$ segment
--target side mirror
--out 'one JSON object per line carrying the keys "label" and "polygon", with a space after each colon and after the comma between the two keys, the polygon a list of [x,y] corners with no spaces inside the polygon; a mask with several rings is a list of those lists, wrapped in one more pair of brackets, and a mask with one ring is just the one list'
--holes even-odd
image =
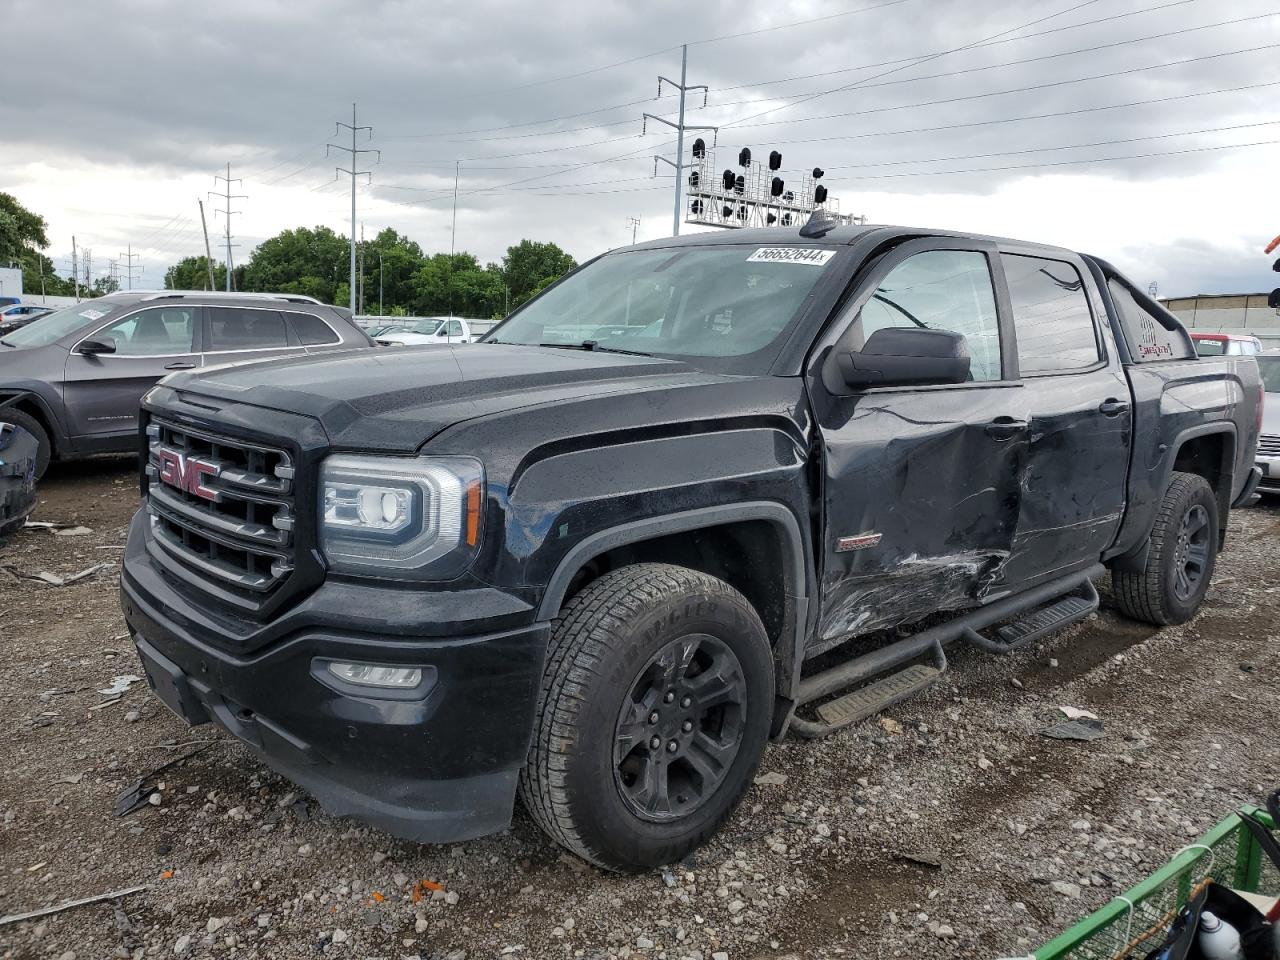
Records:
{"label": "side mirror", "polygon": [[846,351],[838,344],[827,365],[834,364],[840,382],[845,388],[860,389],[877,386],[929,385],[965,383],[970,375],[970,357],[965,336],[951,331],[911,327],[890,327],[875,331],[866,341],[860,352]]}
{"label": "side mirror", "polygon": [[80,343],[77,349],[78,353],[88,356],[104,354],[112,354],[116,352],[117,348],[114,339],[108,337],[100,340],[85,340]]}

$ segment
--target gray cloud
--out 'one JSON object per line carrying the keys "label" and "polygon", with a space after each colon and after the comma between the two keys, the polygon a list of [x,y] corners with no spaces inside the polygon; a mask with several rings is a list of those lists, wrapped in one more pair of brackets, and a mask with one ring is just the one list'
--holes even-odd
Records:
{"label": "gray cloud", "polygon": [[[251,194],[267,186],[312,188],[317,221],[340,223],[345,187],[325,184],[338,157],[325,160],[323,143],[356,99],[384,157],[369,192],[380,218],[436,248],[447,242],[454,159],[462,158],[459,243],[490,259],[523,234],[555,239],[581,257],[627,240],[625,217],[641,213],[652,237],[668,224],[670,180],[652,181],[654,151],[671,156],[669,131],[655,125],[641,138],[639,113],[674,111],[674,97],[652,102],[657,74],[679,75],[678,44],[876,5],[876,0],[830,7],[743,2],[531,5],[489,0],[446,5],[396,0],[178,4],[149,0],[101,0],[56,4],[10,0],[6,46],[40,51],[38,70],[5,74],[0,120],[10,150],[59,158],[62,170],[82,159],[114,165],[122,181],[138,184],[197,173],[210,176],[231,159]],[[710,84],[709,107],[691,112],[694,122],[723,124],[718,156],[726,167],[744,144],[763,154],[778,145],[793,172],[821,164],[845,210],[860,210],[860,193],[989,195],[1030,174],[1077,173],[1135,182],[1213,172],[1236,151],[1206,148],[1280,139],[1280,125],[1194,133],[1273,120],[1280,86],[1209,94],[1268,82],[1276,50],[1236,54],[1232,51],[1280,43],[1280,18],[1267,0],[1215,4],[1201,0],[1026,39],[1019,35],[915,64],[909,59],[950,50],[1072,6],[1067,0],[978,4],[957,0],[907,0],[878,10],[690,47],[690,82]],[[1091,5],[1020,32],[1037,33],[1158,6],[1163,0],[1122,0]],[[1206,288],[1239,280],[1226,247],[1220,265],[1201,275]],[[568,80],[541,81],[624,60],[633,62]],[[786,103],[851,83],[856,86],[789,107]],[[533,126],[527,122],[587,111],[589,115]],[[874,219],[895,221],[894,210],[876,210]],[[1159,99],[1144,106],[1089,109]],[[125,213],[104,197],[104,213]]]}

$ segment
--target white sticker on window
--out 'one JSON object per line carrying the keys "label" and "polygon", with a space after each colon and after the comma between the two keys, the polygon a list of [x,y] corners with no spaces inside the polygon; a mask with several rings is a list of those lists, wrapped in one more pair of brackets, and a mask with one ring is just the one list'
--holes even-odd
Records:
{"label": "white sticker on window", "polygon": [[87,309],[80,312],[80,315],[92,321],[95,321],[107,315],[106,312],[93,309]]}
{"label": "white sticker on window", "polygon": [[822,266],[835,255],[835,250],[794,247],[781,247],[779,248],[758,248],[747,258],[747,262],[766,262],[789,263],[817,266]]}

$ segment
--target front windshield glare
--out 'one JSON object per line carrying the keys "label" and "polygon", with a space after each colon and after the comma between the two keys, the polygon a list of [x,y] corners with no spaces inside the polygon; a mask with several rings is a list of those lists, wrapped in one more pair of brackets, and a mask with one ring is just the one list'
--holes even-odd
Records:
{"label": "front windshield glare", "polygon": [[572,275],[512,316],[492,333],[492,339],[504,343],[578,346],[592,340],[601,348],[692,358],[740,358],[781,346],[782,337],[835,254],[833,248],[714,246],[622,252],[605,256]]}
{"label": "front windshield glare", "polygon": [[36,347],[48,345],[93,323],[105,319],[120,308],[119,304],[95,300],[89,301],[42,316],[23,327],[4,336],[4,341],[16,347]]}

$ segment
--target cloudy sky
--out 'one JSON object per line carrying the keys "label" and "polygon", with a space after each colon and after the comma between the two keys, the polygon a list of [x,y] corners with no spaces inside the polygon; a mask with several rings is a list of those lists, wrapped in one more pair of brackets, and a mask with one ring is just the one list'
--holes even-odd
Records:
{"label": "cloudy sky", "polygon": [[457,245],[489,261],[522,237],[555,241],[581,259],[631,239],[630,217],[640,217],[640,240],[671,233],[672,180],[653,154],[674,158],[673,131],[651,122],[642,134],[641,113],[673,117],[677,102],[668,86],[658,100],[658,74],[679,79],[681,44],[688,43],[689,83],[709,85],[708,103],[691,94],[689,122],[718,126],[718,166],[733,166],[739,147],[783,152],[784,177],[820,165],[842,210],[882,222],[973,230],[1061,244],[1103,255],[1164,294],[1257,290],[1273,285],[1261,247],[1279,231],[1280,123],[1280,11],[1273,0],[780,0],[440,4],[405,0],[227,0],[214,4],[150,0],[4,0],[5,67],[0,73],[0,130],[5,131],[0,187],[48,219],[55,263],[69,265],[73,233],[100,273],[131,244],[146,271],[136,285],[160,286],[166,265],[202,250],[197,199],[205,199],[215,246],[224,226],[207,194],[229,161],[236,179],[232,225],[237,263],[259,242],[286,227],[321,224],[349,232],[349,180],[335,177],[335,120],[350,122],[352,101],[373,132],[358,145],[382,151],[359,158],[374,174],[357,199],[367,235],[391,225],[430,251],[449,250],[455,167],[458,163]]}

